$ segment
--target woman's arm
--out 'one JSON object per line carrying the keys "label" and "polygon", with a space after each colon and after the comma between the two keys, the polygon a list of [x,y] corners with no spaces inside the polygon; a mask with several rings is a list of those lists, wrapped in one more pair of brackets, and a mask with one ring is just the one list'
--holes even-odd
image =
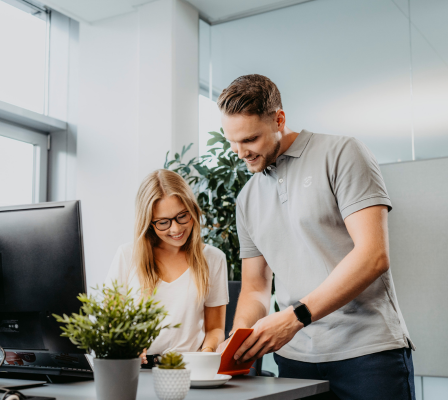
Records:
{"label": "woman's arm", "polygon": [[225,326],[225,320],[226,304],[221,306],[213,307],[204,307],[204,314],[205,338],[202,347],[201,351],[210,352],[215,352],[219,344],[224,341],[225,336],[224,332]]}

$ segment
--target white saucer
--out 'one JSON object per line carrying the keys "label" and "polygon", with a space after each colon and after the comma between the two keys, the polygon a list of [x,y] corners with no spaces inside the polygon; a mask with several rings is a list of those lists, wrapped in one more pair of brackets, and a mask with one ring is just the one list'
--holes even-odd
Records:
{"label": "white saucer", "polygon": [[228,382],[232,377],[231,375],[225,375],[217,374],[213,380],[191,380],[190,388],[212,388],[221,386]]}

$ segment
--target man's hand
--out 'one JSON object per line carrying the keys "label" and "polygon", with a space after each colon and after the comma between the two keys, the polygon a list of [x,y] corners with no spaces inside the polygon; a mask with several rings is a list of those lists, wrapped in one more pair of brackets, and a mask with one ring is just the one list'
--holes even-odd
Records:
{"label": "man's hand", "polygon": [[275,313],[261,319],[252,327],[254,330],[251,335],[247,338],[236,352],[234,357],[238,364],[248,361],[253,361],[261,357],[265,354],[278,350],[290,341],[299,330],[303,328],[303,324],[298,321],[291,305],[283,311]]}

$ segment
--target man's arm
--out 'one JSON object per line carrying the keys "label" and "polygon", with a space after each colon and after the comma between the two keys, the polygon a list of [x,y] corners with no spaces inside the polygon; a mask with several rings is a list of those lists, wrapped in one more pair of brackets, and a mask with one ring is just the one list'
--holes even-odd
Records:
{"label": "man's arm", "polygon": [[[322,284],[300,301],[307,305],[312,315],[312,321],[318,320],[333,312],[353,300],[389,268],[389,252],[387,222],[388,211],[386,206],[374,206],[360,210],[352,214],[345,219],[345,224],[354,244],[354,248],[336,267]],[[261,319],[253,325],[254,331],[235,354],[235,358],[242,362],[260,357],[267,353],[278,350],[291,340],[294,336],[304,326],[297,319],[293,311],[293,307],[291,306],[284,310]]]}
{"label": "man's arm", "polygon": [[250,328],[260,319],[268,315],[270,306],[272,278],[272,273],[263,256],[258,257],[242,259],[242,287],[238,302],[233,325],[232,332],[239,328]]}
{"label": "man's arm", "polygon": [[389,246],[387,222],[388,211],[387,206],[374,206],[359,211],[352,214],[345,219],[347,229],[354,243],[355,247],[339,264],[322,284],[312,292],[301,300],[309,309],[312,315],[312,321],[320,319],[347,304],[360,294],[378,278],[389,269]]}
{"label": "man's arm", "polygon": [[[231,332],[232,333],[239,328],[250,328],[260,319],[268,315],[270,306],[271,289],[272,281],[272,272],[268,266],[263,256],[253,257],[255,258],[242,259],[242,285],[241,292],[239,297],[233,325]],[[226,348],[229,338],[226,341],[220,344],[217,351],[221,352]]]}

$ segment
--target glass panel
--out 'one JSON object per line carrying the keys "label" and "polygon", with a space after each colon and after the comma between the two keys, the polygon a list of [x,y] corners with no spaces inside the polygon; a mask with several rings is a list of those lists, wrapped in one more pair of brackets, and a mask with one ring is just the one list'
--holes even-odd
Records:
{"label": "glass panel", "polygon": [[[213,101],[203,95],[199,95],[199,155],[205,155],[210,147],[207,146],[207,141],[213,137],[207,133],[213,131],[219,131],[221,124],[221,119],[219,110],[215,101]],[[212,147],[220,147],[221,145],[219,142]]]}
{"label": "glass panel", "polygon": [[213,87],[222,90],[234,79],[241,75],[255,73],[266,75],[276,83],[281,92],[288,126],[297,132],[304,128],[316,132],[344,135],[357,137],[371,149],[381,163],[412,159],[409,28],[408,20],[395,3],[389,0],[320,0],[305,3],[211,27],[211,47]]}
{"label": "glass panel", "polygon": [[210,68],[210,35],[211,29],[210,25],[201,20],[199,22],[199,79],[200,93],[204,96],[209,97],[209,90]]}
{"label": "glass panel", "polygon": [[0,206],[19,204],[29,204],[33,202],[34,149],[34,145],[1,136],[0,137]]}
{"label": "glass panel", "polygon": [[44,112],[44,106],[46,38],[46,25],[45,21],[0,0],[0,52],[1,56],[0,69],[0,100],[9,103],[40,113]]}
{"label": "glass panel", "polygon": [[423,159],[448,156],[448,2],[437,0],[411,0],[412,44],[413,99],[414,115],[415,147],[416,159]]}

